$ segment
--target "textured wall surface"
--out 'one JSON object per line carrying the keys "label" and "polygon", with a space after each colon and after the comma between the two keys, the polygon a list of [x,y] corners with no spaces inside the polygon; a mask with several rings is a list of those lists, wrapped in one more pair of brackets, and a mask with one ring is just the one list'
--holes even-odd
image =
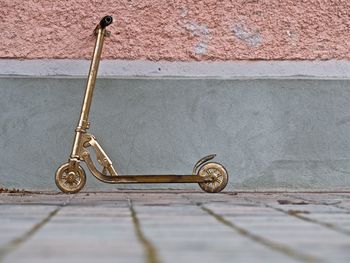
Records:
{"label": "textured wall surface", "polygon": [[[350,189],[350,146],[349,142],[350,126],[350,80],[257,79],[253,80],[152,78],[98,79],[91,115],[91,132],[97,137],[121,173],[190,173],[195,162],[204,155],[218,153],[217,160],[226,166],[231,177],[227,190],[302,189]],[[0,186],[33,189],[56,189],[53,178],[56,168],[68,159],[83,94],[85,79],[67,78],[26,78],[2,78],[0,82]],[[99,182],[88,173],[88,189],[115,188],[110,185]],[[173,187],[198,189],[197,185],[162,185],[157,187]],[[126,187],[150,187],[143,185],[127,185]]]}
{"label": "textured wall surface", "polygon": [[104,52],[104,58],[164,60],[221,60],[256,59],[350,59],[350,0],[205,0],[200,1],[180,0],[106,0],[102,1],[90,0],[62,0],[58,1],[44,0],[0,0],[0,58],[86,58],[90,56],[94,40],[91,33],[99,19],[104,15],[109,14],[114,16],[116,22],[110,28],[112,33]]}

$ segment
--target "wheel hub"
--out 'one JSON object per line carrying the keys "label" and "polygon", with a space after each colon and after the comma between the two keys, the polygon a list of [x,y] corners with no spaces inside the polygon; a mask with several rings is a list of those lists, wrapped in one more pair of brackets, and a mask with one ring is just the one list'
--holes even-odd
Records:
{"label": "wheel hub", "polygon": [[73,172],[69,172],[67,177],[66,182],[70,184],[74,183],[75,179],[75,173]]}

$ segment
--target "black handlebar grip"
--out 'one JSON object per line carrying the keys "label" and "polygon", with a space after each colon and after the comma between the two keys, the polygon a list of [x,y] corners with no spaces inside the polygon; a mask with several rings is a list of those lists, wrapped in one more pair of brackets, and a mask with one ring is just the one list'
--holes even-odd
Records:
{"label": "black handlebar grip", "polygon": [[113,20],[112,16],[105,16],[105,18],[104,16],[100,22],[100,27],[103,29],[111,24],[112,24]]}

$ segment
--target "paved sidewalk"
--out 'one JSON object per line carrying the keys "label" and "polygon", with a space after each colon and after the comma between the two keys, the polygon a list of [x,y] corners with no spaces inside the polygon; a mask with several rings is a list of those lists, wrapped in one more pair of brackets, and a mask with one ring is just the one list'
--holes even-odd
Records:
{"label": "paved sidewalk", "polygon": [[161,263],[196,262],[204,263],[229,262],[350,262],[350,193],[238,193],[206,194],[201,192],[181,191],[125,191],[106,193],[82,193],[74,195],[22,193],[12,193],[0,194],[0,262],[131,262]]}

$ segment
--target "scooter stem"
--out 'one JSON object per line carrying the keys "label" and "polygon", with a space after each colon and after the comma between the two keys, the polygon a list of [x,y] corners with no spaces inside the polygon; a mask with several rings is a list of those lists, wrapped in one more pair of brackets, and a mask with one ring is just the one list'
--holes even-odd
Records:
{"label": "scooter stem", "polygon": [[81,135],[89,128],[89,124],[88,120],[90,108],[92,100],[96,79],[103,46],[104,38],[107,32],[106,27],[111,24],[113,20],[111,16],[105,16],[99,23],[94,31],[95,36],[96,34],[96,40],[92,60],[90,66],[83,103],[82,102],[82,107],[80,117],[77,128],[71,154],[71,159],[80,159],[79,153],[82,146],[81,143]]}

